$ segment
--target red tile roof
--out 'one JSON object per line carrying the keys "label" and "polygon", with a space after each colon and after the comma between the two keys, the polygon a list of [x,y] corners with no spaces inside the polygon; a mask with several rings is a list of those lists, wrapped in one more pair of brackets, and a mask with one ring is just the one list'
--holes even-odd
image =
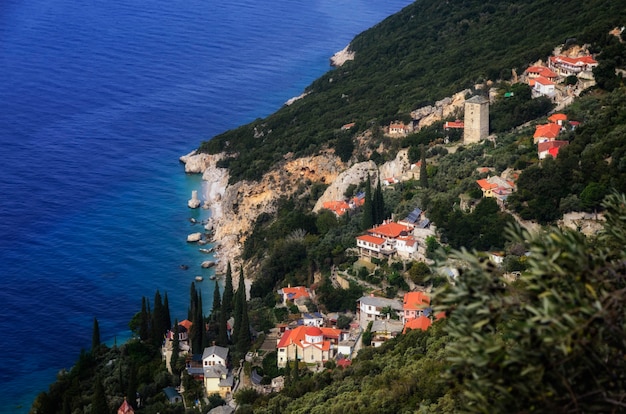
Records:
{"label": "red tile roof", "polygon": [[548,118],[548,120],[554,123],[556,123],[559,121],[565,121],[567,120],[567,116],[565,114],[559,113],[555,113]]}
{"label": "red tile roof", "polygon": [[553,79],[558,77],[558,75],[554,72],[548,68],[543,66],[529,66],[531,67],[527,68],[525,72],[528,74],[537,74],[538,76],[542,76],[549,79]]}
{"label": "red tile roof", "polygon": [[189,331],[192,325],[192,322],[186,319],[182,321],[178,324],[184,327]]}
{"label": "red tile roof", "polygon": [[127,402],[126,398],[125,397],[124,401],[117,411],[117,414],[134,414],[134,411],[131,405]]}
{"label": "red tile roof", "polygon": [[426,308],[430,305],[430,298],[423,292],[409,292],[404,295],[403,306],[404,310],[418,310]]}
{"label": "red tile roof", "polygon": [[449,128],[456,129],[460,129],[464,128],[464,122],[459,120],[455,120],[457,121],[448,121],[444,124],[444,128],[447,129],[451,129]]}
{"label": "red tile roof", "polygon": [[323,208],[332,211],[339,216],[343,214],[350,208],[348,204],[344,201],[328,201],[323,203]]}
{"label": "red tile roof", "polygon": [[479,186],[484,190],[488,190],[493,189],[498,187],[498,185],[496,184],[491,183],[486,179],[480,179],[476,181]]}
{"label": "red tile roof", "polygon": [[371,243],[376,245],[380,245],[384,244],[385,240],[385,239],[369,235],[363,235],[357,237],[357,240],[361,240],[365,242]]}
{"label": "red tile roof", "polygon": [[407,330],[411,329],[415,330],[416,329],[422,329],[420,330],[425,331],[432,325],[432,321],[429,318],[424,316],[420,316],[420,317],[413,319],[410,320],[406,322],[402,333],[406,333]]}
{"label": "red tile roof", "polygon": [[308,297],[310,296],[308,292],[305,287],[292,287],[282,288],[283,294],[284,295],[290,300],[294,300],[303,297]]}
{"label": "red tile roof", "polygon": [[547,78],[543,77],[544,76],[540,76],[533,80],[537,83],[541,83],[540,84],[549,86],[550,85],[555,85],[555,83]]}
{"label": "red tile roof", "polygon": [[368,230],[368,234],[377,235],[389,238],[396,238],[400,236],[402,232],[411,232],[412,228],[408,226],[403,225],[393,222],[383,224]]}
{"label": "red tile roof", "polygon": [[547,152],[554,158],[556,158],[560,149],[561,148],[568,145],[570,143],[567,141],[554,140],[552,141],[542,142],[538,144],[538,154],[542,153]]}
{"label": "red tile roof", "polygon": [[[294,344],[302,348],[306,346],[313,345],[325,351],[330,350],[330,341],[325,340],[321,343],[313,344],[306,342],[306,336],[318,336],[322,334],[326,340],[326,336],[322,329],[308,326],[299,326],[292,330],[286,331],[285,332],[278,343],[277,348],[283,348]],[[320,331],[318,333],[316,332],[311,329]]]}
{"label": "red tile roof", "polygon": [[554,139],[559,135],[561,128],[558,124],[552,123],[548,123],[550,124],[538,125],[534,134],[534,138],[543,138]]}

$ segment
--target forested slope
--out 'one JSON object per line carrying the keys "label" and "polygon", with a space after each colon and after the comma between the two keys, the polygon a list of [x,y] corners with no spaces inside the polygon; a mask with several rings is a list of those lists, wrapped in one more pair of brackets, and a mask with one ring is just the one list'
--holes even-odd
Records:
{"label": "forested slope", "polygon": [[314,153],[324,146],[334,146],[338,130],[344,123],[357,122],[357,130],[364,130],[373,125],[385,125],[393,119],[406,119],[411,111],[484,80],[508,79],[513,68],[519,73],[527,66],[538,59],[545,59],[555,46],[574,38],[580,43],[600,43],[608,37],[608,28],[623,25],[626,10],[620,0],[563,1],[557,5],[547,0],[523,1],[481,1],[451,0],[447,1],[418,1],[355,38],[350,47],[356,52],[356,59],[324,75],[306,88],[309,95],[267,117],[219,135],[201,144],[200,151],[214,153],[225,151],[232,155],[221,163],[229,168],[232,182],[242,179],[257,179],[287,153],[292,152],[297,156]]}

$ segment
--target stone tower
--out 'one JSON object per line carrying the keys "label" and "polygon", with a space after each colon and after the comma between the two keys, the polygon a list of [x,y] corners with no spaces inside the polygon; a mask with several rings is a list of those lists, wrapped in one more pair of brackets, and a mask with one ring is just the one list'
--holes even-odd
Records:
{"label": "stone tower", "polygon": [[464,130],[463,143],[466,144],[476,143],[488,137],[489,133],[489,100],[482,96],[475,96],[465,101]]}

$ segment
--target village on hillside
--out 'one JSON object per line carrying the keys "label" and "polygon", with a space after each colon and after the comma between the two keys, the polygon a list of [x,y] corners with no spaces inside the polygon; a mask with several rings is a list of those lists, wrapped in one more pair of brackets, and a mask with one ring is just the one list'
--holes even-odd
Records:
{"label": "village on hillside", "polygon": [[[192,354],[189,337],[193,322],[184,320],[166,334],[162,352],[167,362],[175,338],[185,359],[185,372],[201,384],[205,396],[218,395],[229,403],[210,413],[232,413],[236,406],[232,396],[238,390],[251,388],[262,394],[280,391],[285,386],[286,376],[269,377],[260,374],[263,359],[275,353],[277,369],[306,369],[316,372],[331,366],[347,367],[362,347],[379,347],[389,340],[410,330],[426,330],[445,315],[432,310],[436,303],[431,303],[431,286],[409,282],[406,291],[401,290],[392,298],[386,297],[379,286],[357,278],[344,270],[333,267],[331,281],[335,287],[346,289],[353,283],[361,285],[367,293],[356,301],[352,310],[340,313],[325,313],[320,311],[316,298],[316,286],[287,286],[276,291],[278,302],[275,307],[289,309],[289,321],[278,324],[267,332],[258,334],[259,346],[247,353],[243,361],[233,361],[229,348],[215,345],[204,348],[202,354]],[[520,75],[514,74],[513,81],[527,83],[532,89],[533,97],[548,97],[559,109],[551,113],[544,124],[536,125],[533,139],[538,159],[557,158],[560,150],[570,142],[558,139],[563,132],[579,127],[580,121],[569,118],[560,111],[584,90],[594,85],[592,69],[599,64],[584,48],[572,48],[566,53],[559,50],[544,63],[538,62],[530,66]],[[375,269],[379,263],[401,263],[420,262],[433,265],[427,250],[428,240],[437,239],[437,229],[419,205],[404,217],[393,217],[376,224],[354,239],[356,247],[349,253],[357,257],[355,266]],[[489,132],[489,106],[498,94],[493,90],[487,90],[484,95],[467,96],[469,91],[464,91],[431,107],[414,111],[413,123],[391,122],[384,132],[390,138],[404,137],[419,130],[435,120],[445,120],[444,130],[461,132],[461,142],[449,144],[452,152],[457,145],[469,145],[487,140],[497,140]],[[474,182],[483,198],[493,198],[504,211],[509,196],[516,191],[516,181],[520,172],[510,167],[497,176],[492,168],[482,167],[477,171],[482,177]],[[359,192],[348,198],[323,202],[322,208],[331,212],[338,218],[362,208],[365,202],[365,192]],[[421,160],[406,167],[392,176],[377,178],[385,189],[409,180],[419,180],[424,171]],[[165,390],[169,402],[181,402],[184,389],[170,387]],[[502,252],[486,252],[495,266],[501,266],[504,260]],[[438,271],[453,282],[457,275],[452,268],[443,268]],[[227,323],[229,337],[235,335],[233,317]],[[348,132],[355,123],[346,123],[341,129]],[[471,209],[471,203],[462,204],[464,208]],[[489,85],[479,85],[476,89],[485,88]]]}

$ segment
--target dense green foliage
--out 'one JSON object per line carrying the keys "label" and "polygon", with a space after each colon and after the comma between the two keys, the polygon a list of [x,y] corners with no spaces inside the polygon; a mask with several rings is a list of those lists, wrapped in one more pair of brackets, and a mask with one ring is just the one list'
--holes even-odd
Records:
{"label": "dense green foliage", "polygon": [[569,140],[571,144],[561,150],[556,160],[546,160],[540,164],[531,165],[523,171],[517,183],[518,190],[510,199],[510,204],[524,219],[534,219],[542,223],[550,222],[560,217],[563,212],[574,210],[594,211],[601,209],[602,198],[612,190],[626,193],[626,142],[624,138],[626,131],[626,96],[623,89],[617,89],[608,94],[591,94],[581,98],[564,111],[570,120],[581,120],[582,126],[558,138]]}
{"label": "dense green foliage", "polygon": [[308,374],[292,380],[283,392],[270,398],[257,396],[254,402],[254,413],[342,413],[529,412],[552,413],[579,412],[620,412],[626,393],[625,363],[626,349],[626,255],[622,247],[626,241],[626,197],[614,195],[607,202],[607,227],[597,239],[589,240],[575,231],[553,229],[544,234],[533,235],[511,228],[510,237],[531,251],[527,269],[517,281],[512,283],[499,276],[493,265],[482,257],[464,250],[453,253],[461,265],[461,274],[454,285],[447,285],[433,297],[436,310],[446,310],[447,318],[434,324],[427,332],[411,331],[388,342],[380,348],[363,348],[348,369],[337,368],[313,375]]}
{"label": "dense green foliage", "polygon": [[[199,150],[213,153],[227,151],[231,156],[221,163],[229,168],[232,180],[257,179],[288,152],[293,152],[296,156],[314,153],[324,146],[339,146],[343,158],[346,145],[335,132],[348,122],[357,122],[352,132],[362,131],[373,125],[386,125],[392,120],[406,118],[410,111],[469,87],[482,80],[509,79],[513,68],[520,74],[525,67],[538,59],[545,59],[556,45],[574,37],[580,42],[596,43],[606,40],[609,28],[623,25],[626,11],[620,0],[563,1],[557,7],[549,0],[521,1],[485,1],[451,0],[446,2],[418,1],[355,38],[350,47],[356,52],[356,59],[327,73],[307,88],[307,96],[265,118],[217,136],[201,145]],[[609,71],[624,57],[619,49],[607,55]],[[608,81],[615,83],[609,72]]]}

